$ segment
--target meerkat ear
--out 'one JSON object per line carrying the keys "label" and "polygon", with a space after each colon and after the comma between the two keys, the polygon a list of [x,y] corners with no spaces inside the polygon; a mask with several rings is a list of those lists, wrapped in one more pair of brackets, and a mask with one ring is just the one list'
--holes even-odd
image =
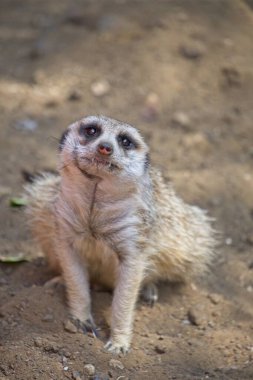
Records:
{"label": "meerkat ear", "polygon": [[61,137],[59,141],[59,150],[62,151],[64,144],[68,134],[69,134],[69,129],[68,129],[63,132]]}

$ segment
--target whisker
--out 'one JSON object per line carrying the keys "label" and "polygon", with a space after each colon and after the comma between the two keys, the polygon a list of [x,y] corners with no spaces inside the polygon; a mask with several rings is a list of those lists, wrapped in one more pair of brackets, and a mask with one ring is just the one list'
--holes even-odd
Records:
{"label": "whisker", "polygon": [[59,138],[54,136],[49,136],[48,135],[47,140],[51,139],[49,140],[57,141],[59,144]]}

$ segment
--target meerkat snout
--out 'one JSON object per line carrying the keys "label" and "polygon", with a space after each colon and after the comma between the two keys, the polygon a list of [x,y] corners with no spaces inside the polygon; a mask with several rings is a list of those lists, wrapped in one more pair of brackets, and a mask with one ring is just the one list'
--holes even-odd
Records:
{"label": "meerkat snout", "polygon": [[112,144],[106,142],[102,142],[101,144],[100,142],[97,148],[97,152],[98,150],[99,154],[107,156],[111,155],[113,152],[113,148]]}

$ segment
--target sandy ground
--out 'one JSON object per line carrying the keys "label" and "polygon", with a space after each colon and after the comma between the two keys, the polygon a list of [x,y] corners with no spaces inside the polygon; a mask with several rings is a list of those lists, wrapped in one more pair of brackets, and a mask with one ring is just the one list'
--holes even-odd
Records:
{"label": "sandy ground", "polygon": [[[146,379],[253,379],[253,373],[253,176],[253,23],[252,2],[239,0],[93,1],[2,0],[0,15],[0,109],[1,113],[0,146],[1,175],[0,180],[0,257],[23,253],[34,261],[16,264],[0,264],[0,380],[61,379]],[[26,227],[23,209],[10,207],[9,198],[21,195],[23,183],[22,170],[37,171],[47,168],[55,169],[57,164],[57,139],[69,123],[86,114],[102,113],[132,123],[140,129],[151,147],[153,163],[161,168],[166,178],[172,180],[178,193],[187,201],[205,208],[216,218],[215,227],[222,232],[219,253],[209,276],[181,288],[170,284],[161,285],[159,303],[152,309],[141,303],[137,305],[132,350],[127,356],[115,357],[121,363],[113,362],[110,354],[103,351],[103,345],[106,340],[112,295],[105,292],[92,292],[95,319],[101,330],[101,339],[70,330],[64,325],[68,315],[63,287],[48,288],[43,285],[52,275],[31,239]],[[95,375],[89,376],[86,364],[95,366]],[[189,314],[194,316],[195,324],[189,321]]]}

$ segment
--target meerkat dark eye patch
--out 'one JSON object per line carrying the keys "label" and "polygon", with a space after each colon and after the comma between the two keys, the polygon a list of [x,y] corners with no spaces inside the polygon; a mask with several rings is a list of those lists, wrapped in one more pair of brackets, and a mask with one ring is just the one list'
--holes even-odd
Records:
{"label": "meerkat dark eye patch", "polygon": [[65,141],[70,131],[69,129],[68,129],[64,131],[60,139],[59,144],[59,149],[61,152],[64,146],[65,142]]}
{"label": "meerkat dark eye patch", "polygon": [[80,123],[79,132],[80,135],[85,137],[87,139],[92,139],[98,137],[101,133],[101,127],[99,126],[95,123],[90,123],[86,124],[84,123]]}
{"label": "meerkat dark eye patch", "polygon": [[120,134],[117,139],[119,143],[123,148],[123,149],[127,150],[134,149],[138,147],[138,145],[134,139],[126,134]]}

